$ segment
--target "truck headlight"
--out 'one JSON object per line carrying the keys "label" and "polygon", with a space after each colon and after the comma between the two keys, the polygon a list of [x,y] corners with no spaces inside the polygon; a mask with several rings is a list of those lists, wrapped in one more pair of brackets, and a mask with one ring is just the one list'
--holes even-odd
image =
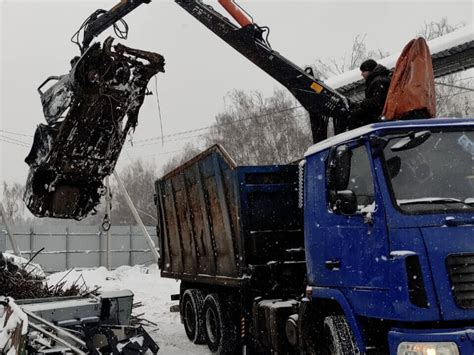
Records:
{"label": "truck headlight", "polygon": [[414,342],[403,342],[398,345],[397,351],[397,355],[459,355],[459,351],[456,343],[452,342]]}

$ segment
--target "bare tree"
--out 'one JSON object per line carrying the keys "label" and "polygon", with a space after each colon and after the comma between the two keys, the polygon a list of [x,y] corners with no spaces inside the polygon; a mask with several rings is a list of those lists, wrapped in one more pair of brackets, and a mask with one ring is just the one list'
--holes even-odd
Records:
{"label": "bare tree", "polygon": [[22,199],[23,197],[25,186],[18,183],[11,183],[3,182],[3,196],[2,203],[8,218],[11,222],[15,223],[20,222],[24,220],[25,205]]}
{"label": "bare tree", "polygon": [[[129,195],[145,225],[156,225],[156,208],[154,202],[154,183],[157,177],[157,170],[155,164],[146,163],[140,160],[136,160],[129,165],[119,174]],[[136,223],[123,195],[115,182],[111,185],[112,195],[112,204],[111,219],[113,225],[134,225]],[[99,220],[103,212],[98,214]]]}
{"label": "bare tree", "polygon": [[459,23],[455,25],[451,25],[446,17],[444,17],[437,21],[425,22],[423,27],[416,35],[421,36],[428,41],[432,40],[452,32],[465,26],[465,23]]}
{"label": "bare tree", "polygon": [[[466,117],[472,115],[473,108],[470,103],[474,97],[473,92],[462,88],[472,87],[472,81],[464,80],[460,74],[452,74],[436,79],[436,85],[437,117]],[[425,22],[424,27],[416,34],[429,41],[448,34],[465,26],[464,22],[455,25],[451,25],[446,17],[444,17],[437,21]]]}
{"label": "bare tree", "polygon": [[265,99],[262,93],[257,91],[249,94],[242,91],[235,91],[227,95],[226,99],[228,103],[225,112],[217,115],[215,125],[205,137],[207,146],[218,143],[222,145],[236,161],[239,165],[278,164],[284,164],[298,159],[302,157],[307,147],[311,145],[311,136],[307,114],[291,96],[283,89],[276,89],[271,97]]}
{"label": "bare tree", "polygon": [[380,49],[374,50],[368,50],[366,43],[366,34],[359,34],[354,37],[351,50],[342,57],[338,59],[334,58],[326,59],[324,60],[320,58],[316,59],[314,63],[311,67],[316,77],[322,80],[325,80],[332,76],[338,75],[350,70],[357,69],[364,60],[371,58],[377,60],[388,56],[389,52],[384,51]]}
{"label": "bare tree", "polygon": [[201,152],[201,151],[195,144],[191,143],[187,143],[179,154],[174,156],[165,163],[162,168],[162,175],[164,175],[171,171],[185,162],[189,160]]}

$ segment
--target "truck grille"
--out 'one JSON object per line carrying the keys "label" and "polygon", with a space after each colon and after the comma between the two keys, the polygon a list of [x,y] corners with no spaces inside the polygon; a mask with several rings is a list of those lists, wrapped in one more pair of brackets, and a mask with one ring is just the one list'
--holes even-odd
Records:
{"label": "truck grille", "polygon": [[467,309],[474,309],[474,253],[467,253],[463,254],[457,254],[449,255],[446,259],[446,263],[451,283],[451,289],[456,303],[460,308]]}

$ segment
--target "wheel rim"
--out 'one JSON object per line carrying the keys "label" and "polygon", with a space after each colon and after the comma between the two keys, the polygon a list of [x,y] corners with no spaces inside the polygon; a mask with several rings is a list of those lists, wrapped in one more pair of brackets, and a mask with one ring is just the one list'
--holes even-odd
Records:
{"label": "wheel rim", "polygon": [[217,342],[216,341],[218,336],[217,332],[218,326],[217,318],[215,313],[213,309],[209,308],[206,311],[206,330],[209,340],[213,343]]}
{"label": "wheel rim", "polygon": [[195,322],[195,314],[193,306],[191,302],[186,302],[185,307],[184,317],[185,319],[185,324],[190,333],[194,333],[196,327]]}

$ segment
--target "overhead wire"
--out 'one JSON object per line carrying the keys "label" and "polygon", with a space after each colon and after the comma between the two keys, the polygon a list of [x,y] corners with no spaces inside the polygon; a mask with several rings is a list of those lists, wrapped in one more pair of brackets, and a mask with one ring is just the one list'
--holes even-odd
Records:
{"label": "overhead wire", "polygon": [[0,136],[0,141],[2,142],[11,144],[23,147],[24,148],[29,148],[29,146],[22,144],[11,141],[8,140]]}
{"label": "overhead wire", "polygon": [[206,126],[199,128],[182,131],[167,135],[160,136],[156,136],[144,139],[134,141],[134,143],[140,143],[147,142],[164,138],[174,137],[207,130],[217,127],[225,126],[228,125],[236,123],[234,122],[239,122],[256,119],[277,114],[286,112],[291,111],[302,108],[301,104],[296,106],[293,106],[288,108],[276,111],[269,112],[264,114],[251,116],[246,118],[235,120],[229,122],[212,124],[213,125]]}
{"label": "overhead wire", "polygon": [[22,136],[26,137],[33,138],[33,135],[31,135],[15,132],[5,130],[1,129],[0,128],[0,132],[8,134],[10,134],[18,136]]}
{"label": "overhead wire", "polygon": [[[167,143],[181,141],[200,137],[204,134],[202,133],[200,134],[193,135],[172,139],[166,140],[163,142]],[[145,140],[141,140],[142,144],[135,144],[132,148],[136,148],[153,145],[157,144],[160,142],[148,141],[148,143],[145,143]],[[228,122],[227,123],[214,126],[210,126],[210,128],[222,126],[227,125],[235,124],[250,119],[248,118],[245,119],[235,120]],[[286,119],[295,118],[306,117],[307,115],[306,113],[302,113],[291,117],[289,117]],[[266,116],[268,115],[258,115],[260,116],[255,116],[251,118],[255,119],[255,117],[261,118]]]}
{"label": "overhead wire", "polygon": [[467,87],[463,86],[456,85],[445,83],[439,82],[435,82],[436,85],[444,86],[459,89],[469,91],[474,91],[474,88]]}
{"label": "overhead wire", "polygon": [[438,97],[438,99],[448,98],[464,94],[466,94],[470,92],[474,91],[474,90],[469,90],[467,91],[463,91],[451,94]]}
{"label": "overhead wire", "polygon": [[31,146],[29,144],[29,143],[23,141],[10,137],[4,135],[0,135],[1,138],[7,139],[16,143],[21,144],[27,147]]}
{"label": "overhead wire", "polygon": [[474,76],[469,76],[471,77],[460,78],[454,81],[458,82],[472,79],[474,78]]}
{"label": "overhead wire", "polygon": [[155,74],[154,78],[155,88],[155,92],[158,110],[160,124],[161,134],[162,145],[164,145],[164,138],[163,133],[164,135],[162,117],[160,103],[158,92],[157,76]]}

